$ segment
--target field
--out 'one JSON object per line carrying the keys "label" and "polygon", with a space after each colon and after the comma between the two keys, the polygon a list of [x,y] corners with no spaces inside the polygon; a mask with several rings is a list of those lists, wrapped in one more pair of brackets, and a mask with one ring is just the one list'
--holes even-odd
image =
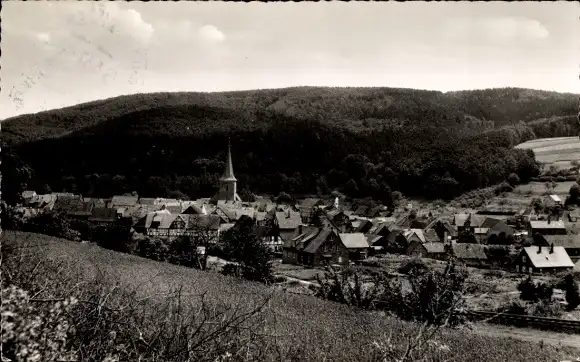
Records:
{"label": "field", "polygon": [[[182,295],[199,295],[205,293],[212,303],[226,303],[243,306],[258,302],[266,295],[271,295],[271,299],[265,310],[265,323],[263,332],[273,336],[272,343],[286,360],[291,350],[295,360],[372,361],[383,360],[376,346],[388,344],[388,336],[392,333],[390,341],[398,349],[407,336],[416,334],[419,326],[377,313],[369,313],[308,296],[301,296],[282,292],[279,288],[260,285],[222,276],[216,273],[199,271],[106,250],[91,244],[82,244],[35,234],[5,232],[4,241],[11,239],[43,246],[40,255],[45,260],[59,261],[67,265],[67,273],[80,276],[84,281],[107,280],[118,287],[138,290],[138,295],[155,298],[164,298],[164,294],[175,288],[180,288]],[[488,328],[481,335],[467,326],[460,329],[447,329],[437,333],[435,339],[447,347],[426,351],[430,360],[477,361],[555,361],[578,358],[580,349],[555,345],[543,345],[510,338],[508,333],[499,335]]]}
{"label": "field", "polygon": [[580,161],[580,139],[577,137],[560,137],[556,138],[546,138],[533,140],[517,145],[516,148],[523,149],[531,149],[534,151],[537,161],[547,166],[548,167],[552,165],[556,166],[559,169],[570,167],[570,162],[575,160]]}

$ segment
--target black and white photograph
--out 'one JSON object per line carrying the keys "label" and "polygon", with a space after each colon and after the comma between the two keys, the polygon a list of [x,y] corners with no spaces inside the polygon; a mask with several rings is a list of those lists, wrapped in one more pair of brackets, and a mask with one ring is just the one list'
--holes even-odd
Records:
{"label": "black and white photograph", "polygon": [[480,2],[366,1],[26,1],[14,0],[1,2],[0,83],[0,180],[1,362],[244,362],[248,361],[337,362],[580,362],[580,3],[561,1]]}

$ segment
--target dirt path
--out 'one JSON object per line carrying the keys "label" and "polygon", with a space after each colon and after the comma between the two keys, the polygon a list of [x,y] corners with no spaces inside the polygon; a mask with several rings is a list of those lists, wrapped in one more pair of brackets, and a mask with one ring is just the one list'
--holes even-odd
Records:
{"label": "dirt path", "polygon": [[[487,323],[477,323],[473,325],[474,332],[489,336],[506,337],[539,343],[542,341],[547,344],[574,347],[580,349],[580,335],[554,332],[531,329],[519,328],[507,326],[486,324]],[[580,361],[580,352],[579,350],[578,357]]]}

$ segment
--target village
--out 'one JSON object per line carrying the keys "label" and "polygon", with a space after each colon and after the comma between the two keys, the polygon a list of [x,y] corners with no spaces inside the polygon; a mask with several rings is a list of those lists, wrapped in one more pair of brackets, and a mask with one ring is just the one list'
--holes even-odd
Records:
{"label": "village", "polygon": [[334,265],[362,264],[365,260],[387,254],[397,254],[437,260],[446,260],[451,257],[469,266],[488,269],[494,268],[524,273],[551,273],[569,270],[580,267],[580,236],[575,232],[576,223],[580,222],[578,212],[564,210],[561,198],[555,194],[544,197],[542,208],[530,206],[522,210],[506,207],[496,209],[486,208],[459,213],[446,213],[440,210],[416,210],[411,203],[391,210],[384,206],[359,206],[355,209],[336,198],[307,198],[295,203],[278,203],[265,198],[250,202],[243,202],[237,192],[237,180],[234,175],[231,151],[229,147],[225,171],[220,180],[219,191],[211,198],[192,201],[160,198],[147,198],[136,195],[118,195],[108,199],[95,199],[69,193],[55,193],[40,195],[33,191],[23,191],[20,211],[27,217],[48,212],[60,212],[72,218],[99,224],[113,223],[119,220],[131,220],[133,233],[170,240],[184,235],[195,237],[202,225],[209,233],[208,242],[214,243],[243,216],[248,217],[254,222],[256,233],[268,247],[274,259],[282,263],[312,268]]}

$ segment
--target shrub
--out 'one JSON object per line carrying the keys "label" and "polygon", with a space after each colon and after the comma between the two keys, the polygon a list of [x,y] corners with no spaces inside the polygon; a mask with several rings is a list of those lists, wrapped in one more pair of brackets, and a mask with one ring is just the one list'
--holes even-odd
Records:
{"label": "shrub", "polygon": [[564,182],[566,181],[566,177],[564,176],[557,176],[556,179],[557,182]]}
{"label": "shrub", "polygon": [[552,297],[553,291],[553,287],[548,285],[544,283],[535,283],[530,276],[519,283],[517,288],[520,293],[520,299],[527,301],[533,302],[544,301],[550,301]]}
{"label": "shrub", "polygon": [[13,285],[2,288],[2,304],[1,308],[2,322],[2,357],[12,360],[32,361],[45,360],[77,361],[77,355],[69,347],[69,340],[71,336],[71,322],[68,315],[77,302],[76,298],[70,297],[61,301],[50,301],[46,303],[32,303],[28,292]]}
{"label": "shrub", "polygon": [[405,262],[399,267],[398,272],[403,274],[412,275],[418,275],[426,272],[430,269],[426,264],[421,258],[417,257],[412,259]]}

